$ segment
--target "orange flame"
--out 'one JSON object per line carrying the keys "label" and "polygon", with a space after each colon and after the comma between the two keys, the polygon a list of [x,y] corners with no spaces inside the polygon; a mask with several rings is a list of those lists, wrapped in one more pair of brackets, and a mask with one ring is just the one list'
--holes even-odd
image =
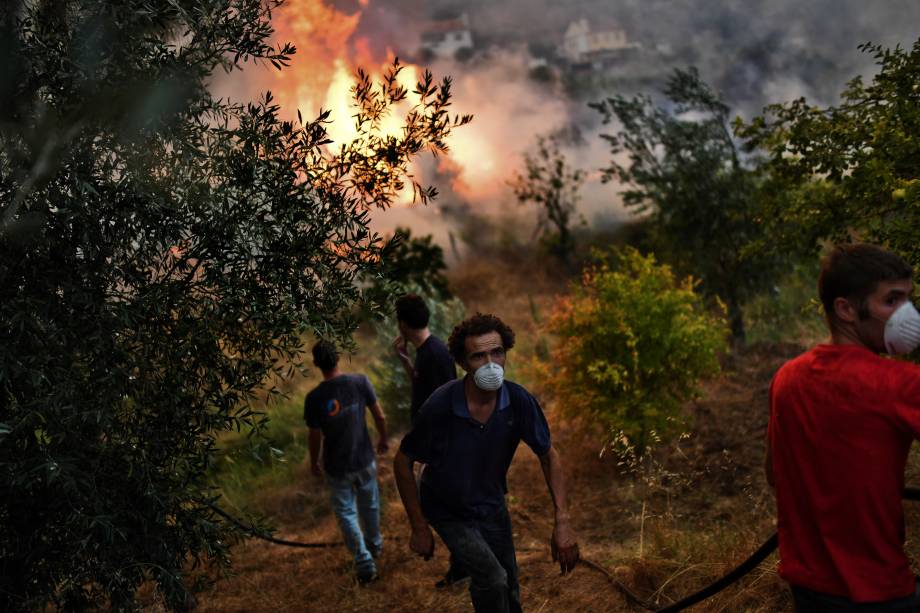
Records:
{"label": "orange flame", "polygon": [[[362,16],[369,6],[369,0],[359,0],[359,10],[350,15],[318,0],[288,0],[274,15],[275,42],[290,41],[298,48],[290,66],[280,71],[272,71],[271,82],[262,84],[271,89],[285,114],[291,118],[299,108],[305,120],[316,117],[321,109],[330,110],[332,122],[327,128],[334,147],[351,141],[357,134],[352,89],[356,82],[355,72],[359,66],[368,71],[372,79],[377,80],[394,57],[389,49],[383,59],[373,52],[371,42],[357,33]],[[454,82],[454,107],[462,112],[477,111],[474,123],[454,132],[449,139],[450,152],[438,158],[438,172],[451,177],[451,188],[455,194],[478,206],[501,202],[508,194],[506,181],[519,165],[520,140],[532,138],[532,134],[539,126],[528,125],[515,130],[514,143],[507,136],[509,122],[505,101],[494,99],[494,78],[486,79],[467,73]],[[413,91],[422,71],[416,66],[400,62],[405,67],[399,74],[399,82],[409,93],[407,101],[398,106],[381,124],[381,135],[399,135],[407,111],[419,101]],[[412,202],[412,187],[408,181],[399,201],[405,204]],[[421,165],[413,164],[409,169],[414,175]]]}
{"label": "orange flame", "polygon": [[[273,73],[273,81],[270,86],[282,109],[290,115],[299,109],[305,119],[317,116],[321,109],[330,110],[332,123],[327,126],[329,137],[336,143],[347,143],[359,135],[353,118],[356,112],[352,91],[357,81],[355,75],[357,67],[364,67],[374,79],[379,80],[385,66],[392,62],[393,54],[388,52],[387,62],[373,57],[368,39],[354,36],[364,10],[368,5],[368,0],[359,0],[362,10],[350,15],[340,11],[317,0],[288,0],[274,16],[275,40],[292,42],[298,50],[288,68]],[[383,136],[399,136],[408,108],[420,101],[413,91],[420,74],[416,67],[403,63],[404,69],[398,74],[398,82],[409,91],[407,101],[382,121],[378,133]],[[411,184],[407,183],[399,199],[401,203],[411,203],[413,194]]]}

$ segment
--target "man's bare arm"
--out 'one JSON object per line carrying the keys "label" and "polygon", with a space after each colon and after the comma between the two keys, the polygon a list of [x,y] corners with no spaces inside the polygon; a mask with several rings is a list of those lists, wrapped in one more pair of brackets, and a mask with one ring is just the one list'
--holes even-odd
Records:
{"label": "man's bare arm", "polygon": [[566,486],[560,459],[555,449],[551,447],[548,452],[539,458],[544,475],[554,506],[555,521],[551,544],[553,559],[559,561],[562,575],[572,570],[578,562],[580,555],[576,536],[571,524],[568,508]]}
{"label": "man's bare arm", "polygon": [[377,453],[384,454],[389,450],[386,418],[379,401],[369,407],[378,433],[378,438]]}
{"label": "man's bare arm", "polygon": [[407,341],[400,335],[395,338],[392,345],[395,353],[399,359],[408,378],[411,384],[413,380],[414,366],[408,352]]}
{"label": "man's bare arm", "polygon": [[401,451],[398,451],[394,459],[394,475],[400,496],[412,529],[410,540],[410,549],[428,560],[434,555],[434,539],[429,525],[422,512],[416,483],[412,468],[414,462]]}
{"label": "man's bare arm", "polygon": [[310,428],[308,437],[310,464],[311,472],[316,476],[321,476],[322,472],[319,464],[319,460],[322,443],[322,430],[319,428]]}

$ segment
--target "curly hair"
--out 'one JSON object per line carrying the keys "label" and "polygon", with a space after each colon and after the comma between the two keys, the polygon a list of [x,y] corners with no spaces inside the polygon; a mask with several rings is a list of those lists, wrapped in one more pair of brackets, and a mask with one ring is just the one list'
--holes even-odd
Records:
{"label": "curly hair", "polygon": [[466,358],[465,342],[467,337],[483,335],[492,332],[497,332],[501,337],[503,348],[507,351],[514,347],[515,335],[513,330],[499,318],[491,314],[484,314],[477,312],[474,316],[470,317],[459,324],[454,328],[448,340],[448,347],[451,354],[458,363],[464,362]]}

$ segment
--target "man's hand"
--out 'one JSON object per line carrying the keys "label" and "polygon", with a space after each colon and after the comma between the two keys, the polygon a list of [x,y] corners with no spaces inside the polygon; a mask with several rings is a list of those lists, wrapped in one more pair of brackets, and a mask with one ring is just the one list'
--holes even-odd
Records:
{"label": "man's hand", "polygon": [[321,479],[323,475],[322,467],[317,463],[313,463],[315,464],[311,464],[311,473],[315,479]]}
{"label": "man's hand", "polygon": [[410,539],[410,549],[417,554],[423,557],[426,561],[433,557],[435,545],[433,535],[430,526],[426,524],[422,527],[418,528],[413,528]]}
{"label": "man's hand", "polygon": [[411,360],[408,352],[407,343],[404,337],[400,335],[394,339],[392,344],[394,352],[404,363],[409,363]]}
{"label": "man's hand", "polygon": [[388,440],[381,437],[378,442],[377,447],[377,455],[384,455],[388,452],[389,448]]}
{"label": "man's hand", "polygon": [[571,526],[568,520],[557,520],[553,532],[551,539],[551,547],[552,559],[559,562],[562,576],[573,570],[580,558],[579,548],[574,531]]}

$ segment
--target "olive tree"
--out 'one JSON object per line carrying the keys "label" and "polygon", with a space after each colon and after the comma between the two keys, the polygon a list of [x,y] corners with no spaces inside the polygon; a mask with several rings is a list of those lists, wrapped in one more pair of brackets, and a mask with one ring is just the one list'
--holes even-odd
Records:
{"label": "olive tree", "polygon": [[331,143],[327,133],[328,111],[309,121],[283,121],[270,93],[244,105],[213,97],[206,87],[213,75],[256,60],[283,69],[295,51],[290,45],[270,46],[270,15],[280,0],[34,0],[5,3],[0,16],[0,375],[0,610],[31,610],[47,603],[75,610],[106,603],[117,609],[132,607],[136,586],[152,578],[170,608],[181,608],[187,597],[182,571],[201,559],[225,564],[233,528],[213,512],[206,476],[220,431],[259,428],[258,397],[273,390],[273,380],[299,364],[305,336],[348,337],[363,292],[354,279],[377,266],[386,243],[367,227],[374,208],[387,206],[410,180],[422,201],[436,195],[406,173],[409,159],[424,150],[443,151],[450,131],[470,118],[449,115],[450,80],[437,84],[428,74],[416,85],[421,101],[408,112],[401,135],[385,137],[376,127],[406,93],[397,81],[398,63],[377,83],[361,73],[355,90],[357,138],[350,143]]}
{"label": "olive tree", "polygon": [[762,176],[759,159],[742,151],[743,144],[732,136],[729,105],[701,79],[696,69],[674,71],[664,90],[666,100],[660,104],[647,95],[628,98],[618,95],[592,105],[602,114],[604,122],[616,126],[615,133],[604,135],[613,155],[604,180],[617,180],[623,187],[623,205],[649,219],[655,251],[672,262],[681,272],[699,277],[702,291],[725,302],[733,337],[737,344],[746,340],[742,306],[753,295],[771,286],[782,266],[783,253],[747,250],[749,244],[762,236]]}
{"label": "olive tree", "polygon": [[770,181],[767,193],[771,194],[764,217],[769,233],[754,247],[763,250],[818,250],[823,240],[842,242],[857,239],[886,245],[904,255],[916,266],[920,266],[920,243],[917,230],[920,225],[920,183],[917,170],[920,141],[920,39],[910,49],[867,44],[859,48],[875,59],[878,69],[868,84],[859,76],[850,81],[837,104],[826,108],[811,104],[803,98],[767,107],[765,114],[746,125],[739,122],[735,129],[752,144],[769,152]]}

